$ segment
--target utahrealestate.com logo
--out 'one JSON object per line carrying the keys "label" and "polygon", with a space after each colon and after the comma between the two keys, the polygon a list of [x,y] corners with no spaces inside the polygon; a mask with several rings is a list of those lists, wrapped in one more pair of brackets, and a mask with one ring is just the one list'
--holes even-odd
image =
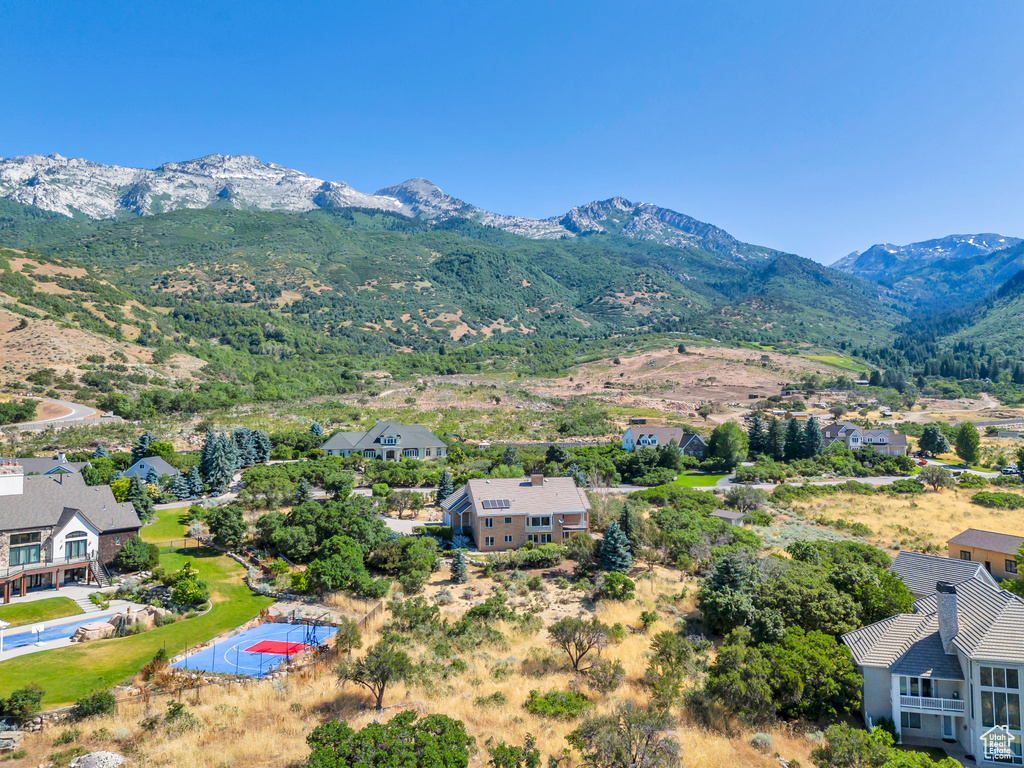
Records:
{"label": "utahrealestate.com logo", "polygon": [[986,760],[1008,760],[1014,758],[1013,742],[1019,738],[1010,732],[1008,725],[1000,725],[989,729],[980,736],[984,747],[984,756]]}

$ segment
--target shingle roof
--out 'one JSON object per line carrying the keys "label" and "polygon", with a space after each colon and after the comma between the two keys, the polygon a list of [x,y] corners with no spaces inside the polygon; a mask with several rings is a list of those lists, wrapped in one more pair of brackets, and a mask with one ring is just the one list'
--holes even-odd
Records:
{"label": "shingle roof", "polygon": [[[496,479],[473,479],[442,502],[442,509],[457,512],[471,505],[479,515],[556,514],[574,514],[588,511],[591,505],[584,492],[578,488],[571,477],[545,478],[543,485],[534,486],[529,478]],[[508,506],[484,508],[483,501],[508,501]]]}
{"label": "shingle roof", "polygon": [[1014,556],[1024,541],[1024,537],[970,528],[950,539],[947,543],[987,550]]}
{"label": "shingle roof", "polygon": [[629,428],[637,441],[642,435],[653,435],[657,438],[658,444],[668,445],[674,439],[679,447],[683,447],[695,437],[700,437],[694,433],[690,433],[679,427],[654,427],[643,425],[633,425]]}
{"label": "shingle roof", "polygon": [[975,578],[996,588],[998,584],[988,571],[979,563],[951,558],[944,556],[908,551],[901,551],[889,569],[900,576],[910,591],[917,596],[931,595],[935,590],[937,582],[941,581],[956,584],[971,578]]}
{"label": "shingle roof", "polygon": [[24,458],[0,458],[0,463],[11,462],[16,462],[22,467],[26,475],[35,474],[45,474],[55,470],[76,473],[86,466],[89,462],[78,462],[60,461],[56,455],[52,457]]}
{"label": "shingle roof", "polygon": [[57,525],[65,516],[65,510],[79,511],[100,532],[138,528],[142,525],[131,503],[118,503],[108,486],[87,486],[81,475],[62,475],[28,476],[24,477],[24,489],[23,494],[0,496],[0,530],[5,531],[50,527]]}
{"label": "shingle roof", "polygon": [[[417,424],[407,425],[389,421],[380,421],[372,428],[365,432],[339,432],[327,439],[320,447],[324,450],[355,450],[360,451],[368,449],[443,448],[446,444],[423,426]],[[383,445],[379,439],[385,434],[394,434],[398,439],[394,445]]]}
{"label": "shingle roof", "polygon": [[[138,466],[141,462],[145,462],[148,466],[153,468],[160,476],[169,475],[173,476],[179,474],[179,471],[162,458],[158,456],[149,456],[139,460],[131,465],[122,475],[129,477],[141,474]],[[145,479],[144,475],[149,473],[147,472],[139,479]]]}

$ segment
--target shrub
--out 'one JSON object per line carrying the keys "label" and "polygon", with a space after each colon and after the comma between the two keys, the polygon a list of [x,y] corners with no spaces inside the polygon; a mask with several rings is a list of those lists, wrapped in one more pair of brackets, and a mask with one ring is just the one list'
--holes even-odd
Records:
{"label": "shrub", "polygon": [[586,696],[576,691],[570,691],[566,692],[554,690],[541,695],[537,690],[531,690],[524,706],[530,713],[540,716],[561,719],[572,719],[580,716],[593,705]]}
{"label": "shrub", "polygon": [[657,613],[653,611],[643,611],[640,615],[640,620],[643,630],[646,632],[659,618]]}
{"label": "shrub", "polygon": [[1007,492],[996,492],[980,491],[971,498],[972,502],[984,507],[1000,509],[1014,510],[1024,508],[1024,497],[1018,494]]}
{"label": "shrub", "polygon": [[771,735],[766,733],[755,733],[752,737],[750,741],[751,746],[763,753],[768,753],[772,750],[773,742]]}
{"label": "shrub", "polygon": [[62,746],[73,742],[81,737],[81,730],[77,728],[70,728],[62,731],[54,741],[54,746]]}
{"label": "shrub", "polygon": [[540,574],[535,574],[527,579],[526,585],[530,591],[539,591],[543,586],[543,580]]}
{"label": "shrub", "polygon": [[613,600],[623,602],[633,599],[635,592],[635,583],[623,574],[612,571],[603,576],[595,596],[599,599]]}
{"label": "shrub", "polygon": [[44,692],[38,685],[32,683],[20,689],[13,691],[9,697],[0,700],[0,715],[14,717],[21,721],[31,718],[41,711],[41,703]]}
{"label": "shrub", "polygon": [[625,681],[625,670],[620,661],[601,660],[592,666],[588,671],[586,681],[588,687],[600,693],[607,694],[617,689]]}
{"label": "shrub", "polygon": [[902,479],[897,480],[885,487],[884,491],[891,494],[908,495],[924,494],[925,488],[921,483],[911,479]]}
{"label": "shrub", "polygon": [[979,488],[983,488],[989,485],[989,481],[985,478],[979,475],[971,473],[963,473],[958,479],[957,486],[970,489]]}
{"label": "shrub", "polygon": [[501,692],[495,692],[489,695],[477,697],[475,700],[476,705],[480,707],[502,706],[506,705],[508,700],[506,695]]}
{"label": "shrub", "polygon": [[76,702],[72,711],[72,715],[76,720],[80,720],[96,716],[113,714],[115,710],[115,700],[113,694],[108,691],[104,691],[82,697]]}

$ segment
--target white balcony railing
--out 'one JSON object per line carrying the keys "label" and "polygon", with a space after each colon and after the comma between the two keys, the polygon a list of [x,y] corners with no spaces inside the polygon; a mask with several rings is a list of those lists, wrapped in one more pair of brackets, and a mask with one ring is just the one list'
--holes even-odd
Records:
{"label": "white balcony railing", "polygon": [[940,712],[965,713],[965,701],[961,699],[954,699],[936,698],[913,696],[908,696],[900,695],[900,709],[930,712]]}

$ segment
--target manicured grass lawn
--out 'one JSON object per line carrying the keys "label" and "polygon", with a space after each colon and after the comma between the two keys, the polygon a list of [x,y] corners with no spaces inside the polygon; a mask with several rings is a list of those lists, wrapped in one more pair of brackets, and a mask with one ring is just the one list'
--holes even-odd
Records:
{"label": "manicured grass lawn", "polygon": [[170,509],[157,511],[155,521],[141,529],[141,538],[148,543],[159,543],[177,539],[183,539],[187,534],[187,526],[184,521],[188,508]]}
{"label": "manicured grass lawn", "polygon": [[687,487],[714,486],[721,479],[729,476],[729,473],[721,474],[707,474],[691,472],[687,472],[679,476],[672,484],[681,485]]}
{"label": "manicured grass lawn", "polygon": [[243,567],[227,557],[207,549],[190,549],[161,556],[161,562],[166,570],[178,570],[190,559],[202,578],[209,584],[213,606],[207,614],[129,637],[96,641],[24,656],[0,663],[0,697],[35,681],[45,690],[43,705],[49,707],[73,702],[84,695],[107,688],[130,677],[162,648],[166,648],[169,657],[251,619],[274,601],[270,598],[254,595],[245,584]]}
{"label": "manicured grass lawn", "polygon": [[82,609],[70,598],[62,597],[55,597],[24,603],[0,606],[0,620],[10,622],[12,628],[27,624],[45,621],[83,613]]}

